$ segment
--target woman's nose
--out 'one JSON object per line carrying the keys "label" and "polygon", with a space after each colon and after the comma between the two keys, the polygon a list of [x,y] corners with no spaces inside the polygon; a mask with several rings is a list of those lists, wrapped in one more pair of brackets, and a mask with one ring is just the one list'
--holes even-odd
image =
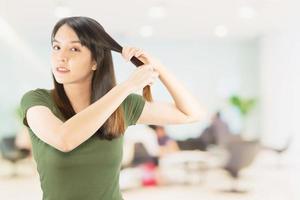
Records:
{"label": "woman's nose", "polygon": [[68,60],[69,56],[67,51],[62,49],[61,49],[58,54],[58,57],[57,57],[59,61],[67,62],[66,61]]}

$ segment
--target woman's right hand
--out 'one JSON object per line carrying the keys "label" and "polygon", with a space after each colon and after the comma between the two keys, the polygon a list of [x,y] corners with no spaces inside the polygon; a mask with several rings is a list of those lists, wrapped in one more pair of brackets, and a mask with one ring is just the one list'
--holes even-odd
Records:
{"label": "woman's right hand", "polygon": [[148,86],[146,85],[152,86],[159,76],[159,72],[155,71],[155,70],[152,64],[144,64],[146,65],[141,65],[141,66],[135,69],[135,70],[125,82],[127,83],[132,91],[136,91],[140,90],[146,86]]}

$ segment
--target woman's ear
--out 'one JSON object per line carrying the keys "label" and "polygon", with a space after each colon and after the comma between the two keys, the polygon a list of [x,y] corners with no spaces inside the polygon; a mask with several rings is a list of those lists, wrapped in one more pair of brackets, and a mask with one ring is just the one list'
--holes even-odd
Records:
{"label": "woman's ear", "polygon": [[95,62],[93,62],[92,69],[94,72],[97,68],[97,63]]}

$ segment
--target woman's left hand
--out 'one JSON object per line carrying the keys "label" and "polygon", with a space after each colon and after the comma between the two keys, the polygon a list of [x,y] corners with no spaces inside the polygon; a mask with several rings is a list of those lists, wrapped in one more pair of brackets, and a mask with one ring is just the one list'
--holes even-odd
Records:
{"label": "woman's left hand", "polygon": [[122,57],[128,62],[134,56],[140,60],[145,64],[151,64],[155,67],[153,68],[160,73],[160,69],[162,66],[160,62],[149,55],[149,54],[142,50],[138,48],[132,47],[124,47],[122,51]]}

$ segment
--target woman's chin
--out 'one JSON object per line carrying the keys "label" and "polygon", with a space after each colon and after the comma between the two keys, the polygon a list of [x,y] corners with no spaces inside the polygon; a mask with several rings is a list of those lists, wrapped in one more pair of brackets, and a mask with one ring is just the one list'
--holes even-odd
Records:
{"label": "woman's chin", "polygon": [[65,83],[69,82],[64,79],[55,77],[56,82],[60,84],[67,84]]}

